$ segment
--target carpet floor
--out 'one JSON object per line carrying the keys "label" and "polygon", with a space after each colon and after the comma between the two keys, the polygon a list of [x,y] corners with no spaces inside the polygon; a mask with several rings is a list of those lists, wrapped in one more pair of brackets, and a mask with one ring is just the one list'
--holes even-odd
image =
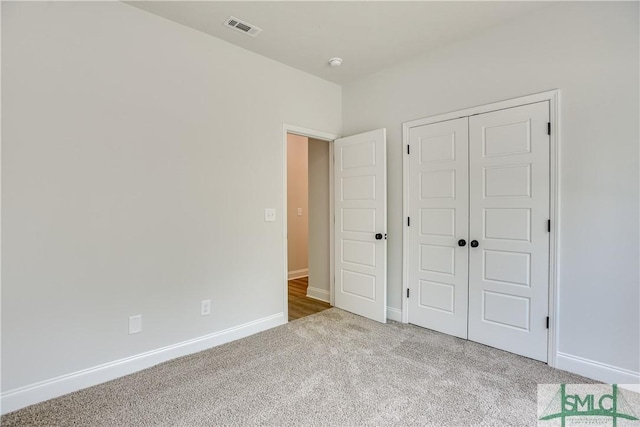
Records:
{"label": "carpet floor", "polygon": [[546,364],[471,342],[410,325],[393,322],[385,325],[333,308],[261,333],[205,351],[173,360],[125,377],[25,408],[2,417],[2,426],[144,426],[161,425],[184,426],[241,425],[385,425],[478,426],[535,426],[537,422],[537,383],[589,383],[594,381],[551,368]]}

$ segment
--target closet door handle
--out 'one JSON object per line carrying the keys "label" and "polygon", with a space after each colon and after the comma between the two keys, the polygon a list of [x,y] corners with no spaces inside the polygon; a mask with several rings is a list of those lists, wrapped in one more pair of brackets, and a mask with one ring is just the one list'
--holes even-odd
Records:
{"label": "closet door handle", "polygon": [[462,247],[466,246],[466,240],[462,239],[461,238],[458,242],[458,246]]}
{"label": "closet door handle", "polygon": [[470,242],[470,246],[474,248],[478,247],[479,244],[477,240],[473,240]]}

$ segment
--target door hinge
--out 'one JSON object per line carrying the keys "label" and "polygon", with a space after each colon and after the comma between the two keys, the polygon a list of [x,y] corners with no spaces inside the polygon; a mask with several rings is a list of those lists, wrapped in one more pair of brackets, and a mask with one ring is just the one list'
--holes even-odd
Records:
{"label": "door hinge", "polygon": [[410,217],[408,217],[407,220],[407,226],[410,226]]}
{"label": "door hinge", "polygon": [[548,122],[548,128],[547,126],[548,135],[551,135],[551,122]]}
{"label": "door hinge", "polygon": [[549,218],[548,223],[548,232],[552,231],[551,230],[551,221]]}
{"label": "door hinge", "polygon": [[409,298],[410,294],[410,290],[411,289],[407,288],[407,298]]}
{"label": "door hinge", "polygon": [[407,145],[407,154],[410,154],[410,145]]}
{"label": "door hinge", "polygon": [[550,329],[549,328],[550,319],[548,315],[546,318],[546,329]]}

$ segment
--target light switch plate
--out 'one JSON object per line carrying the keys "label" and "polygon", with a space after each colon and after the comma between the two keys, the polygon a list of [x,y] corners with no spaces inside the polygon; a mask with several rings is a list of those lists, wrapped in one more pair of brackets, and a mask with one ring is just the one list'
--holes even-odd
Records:
{"label": "light switch plate", "polygon": [[264,221],[267,222],[275,222],[276,220],[276,209],[274,208],[265,208],[264,215]]}
{"label": "light switch plate", "polygon": [[302,208],[297,208],[297,216],[302,216]]}

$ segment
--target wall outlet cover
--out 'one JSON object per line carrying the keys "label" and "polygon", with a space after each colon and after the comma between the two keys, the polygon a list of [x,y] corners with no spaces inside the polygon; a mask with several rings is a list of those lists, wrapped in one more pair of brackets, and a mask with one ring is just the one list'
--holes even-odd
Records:
{"label": "wall outlet cover", "polygon": [[203,316],[210,315],[211,311],[211,300],[202,300],[201,303],[201,316]]}
{"label": "wall outlet cover", "polygon": [[135,334],[141,332],[142,328],[142,316],[140,315],[137,315],[129,317],[129,334]]}

